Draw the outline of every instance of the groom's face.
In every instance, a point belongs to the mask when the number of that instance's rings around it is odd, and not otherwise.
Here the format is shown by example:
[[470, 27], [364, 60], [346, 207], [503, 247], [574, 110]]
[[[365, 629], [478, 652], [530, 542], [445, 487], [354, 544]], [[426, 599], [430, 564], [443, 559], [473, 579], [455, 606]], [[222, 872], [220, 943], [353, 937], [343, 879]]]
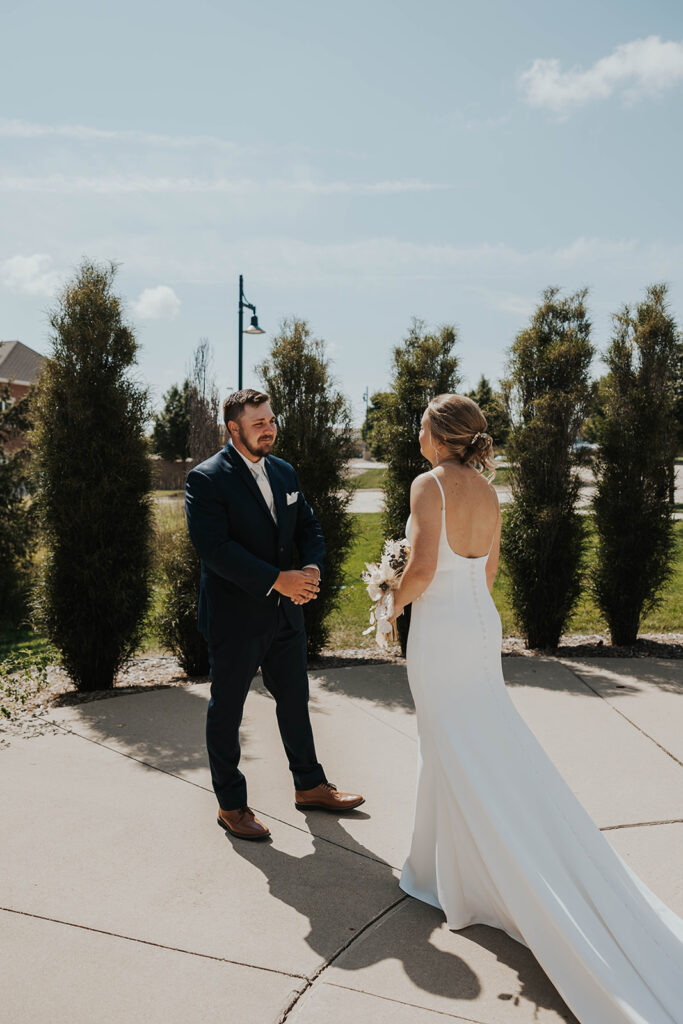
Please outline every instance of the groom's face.
[[259, 458], [271, 453], [277, 433], [277, 426], [275, 417], [269, 403], [263, 402], [257, 406], [246, 404], [238, 421], [230, 421], [233, 444], [237, 439], [254, 458]]

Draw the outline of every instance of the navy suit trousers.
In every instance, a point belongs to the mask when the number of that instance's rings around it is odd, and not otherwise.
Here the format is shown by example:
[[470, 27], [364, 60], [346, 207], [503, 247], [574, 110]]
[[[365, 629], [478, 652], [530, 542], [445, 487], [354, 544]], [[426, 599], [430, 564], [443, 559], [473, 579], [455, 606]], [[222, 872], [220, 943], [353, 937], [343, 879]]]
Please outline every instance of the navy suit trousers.
[[269, 634], [232, 638], [208, 639], [211, 682], [211, 696], [207, 712], [206, 735], [212, 782], [220, 807], [225, 810], [237, 809], [247, 804], [246, 780], [239, 768], [240, 753], [239, 732], [245, 700], [252, 680], [260, 664], [264, 684], [275, 700], [278, 725], [292, 774], [295, 788], [301, 790], [312, 789], [326, 780], [322, 765], [317, 761], [308, 707], [309, 691], [305, 628], [293, 628], [279, 604], [275, 626]]

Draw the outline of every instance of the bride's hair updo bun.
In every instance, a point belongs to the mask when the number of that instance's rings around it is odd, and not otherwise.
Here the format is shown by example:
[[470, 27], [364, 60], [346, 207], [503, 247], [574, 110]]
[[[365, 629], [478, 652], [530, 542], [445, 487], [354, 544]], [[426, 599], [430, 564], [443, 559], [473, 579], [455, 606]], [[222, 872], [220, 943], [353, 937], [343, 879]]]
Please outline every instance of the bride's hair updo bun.
[[456, 458], [463, 464], [472, 464], [479, 472], [492, 471], [488, 479], [493, 479], [496, 467], [493, 457], [493, 439], [486, 431], [487, 421], [478, 404], [473, 400], [465, 396], [445, 393], [437, 396], [430, 401], [427, 407], [427, 419], [434, 442], [443, 446], [445, 450], [444, 458]]

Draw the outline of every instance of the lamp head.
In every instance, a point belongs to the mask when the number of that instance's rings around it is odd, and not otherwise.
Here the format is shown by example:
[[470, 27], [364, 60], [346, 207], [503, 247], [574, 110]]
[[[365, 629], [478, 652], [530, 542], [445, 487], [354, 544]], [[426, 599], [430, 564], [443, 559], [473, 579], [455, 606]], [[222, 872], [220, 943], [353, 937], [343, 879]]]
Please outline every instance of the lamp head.
[[267, 333], [259, 327], [257, 315], [255, 314], [251, 316], [250, 327], [245, 328], [243, 333], [254, 334], [262, 334]]

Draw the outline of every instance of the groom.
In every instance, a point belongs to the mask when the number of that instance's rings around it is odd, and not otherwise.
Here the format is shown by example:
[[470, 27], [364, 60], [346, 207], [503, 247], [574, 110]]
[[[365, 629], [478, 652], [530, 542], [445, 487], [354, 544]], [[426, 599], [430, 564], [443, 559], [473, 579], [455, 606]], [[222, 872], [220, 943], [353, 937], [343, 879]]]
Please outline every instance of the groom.
[[[342, 793], [327, 781], [321, 764], [317, 761], [308, 709], [308, 685], [303, 604], [317, 597], [326, 549], [321, 527], [301, 491], [296, 471], [290, 464], [270, 454], [278, 431], [268, 394], [245, 388], [228, 396], [223, 403], [223, 416], [230, 439], [223, 449], [192, 469], [187, 476], [185, 498], [189, 536], [202, 561], [197, 626], [207, 639], [212, 683], [207, 716], [206, 735], [213, 787], [219, 803], [218, 824], [239, 839], [267, 839], [271, 832], [248, 808], [246, 782], [238, 766], [240, 757], [239, 731], [246, 694], [260, 664], [264, 684], [275, 699], [278, 725], [293, 777], [296, 807], [346, 811], [364, 802], [361, 795]], [[292, 568], [295, 544], [304, 568]]]

